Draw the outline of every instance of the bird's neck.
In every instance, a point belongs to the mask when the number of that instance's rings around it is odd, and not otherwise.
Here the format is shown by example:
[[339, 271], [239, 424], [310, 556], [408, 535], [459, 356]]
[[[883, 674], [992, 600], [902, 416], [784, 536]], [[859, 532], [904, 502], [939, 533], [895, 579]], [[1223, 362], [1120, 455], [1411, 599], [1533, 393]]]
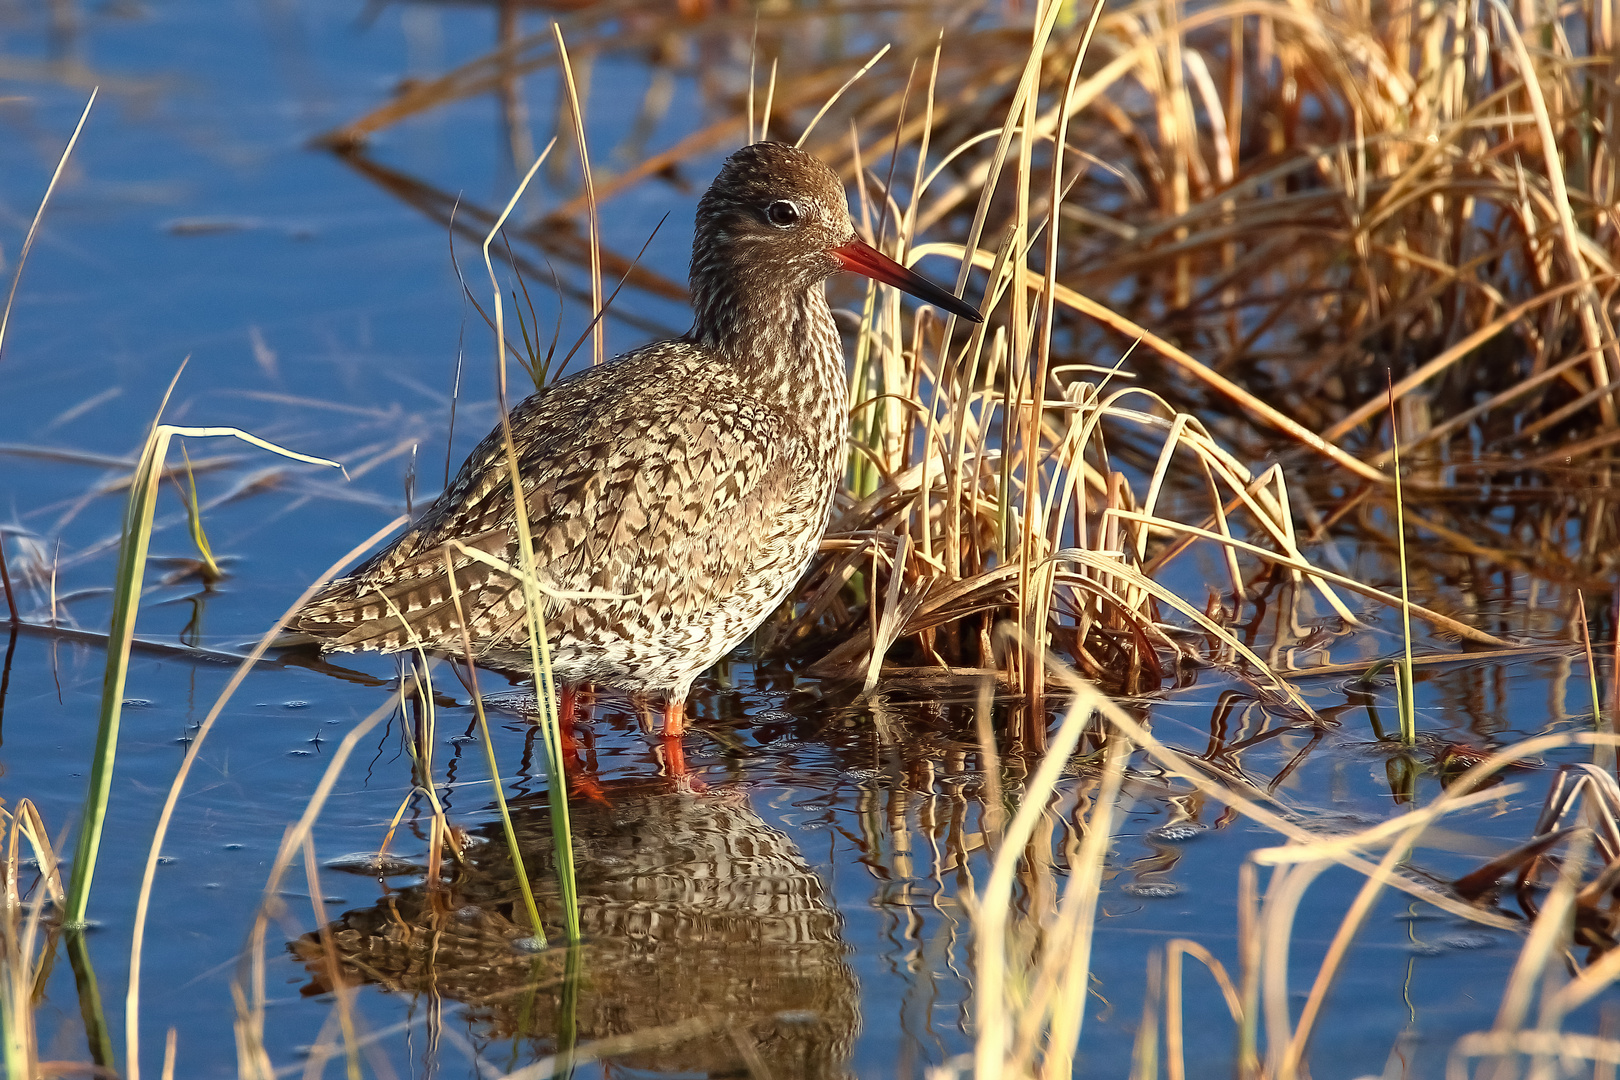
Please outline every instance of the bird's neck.
[[806, 433], [842, 442], [846, 420], [848, 392], [843, 347], [820, 281], [800, 291], [764, 287], [753, 292], [711, 297], [700, 293], [696, 299], [697, 321], [690, 337], [735, 366], [742, 380], [762, 401], [779, 406], [784, 415], [806, 425]]

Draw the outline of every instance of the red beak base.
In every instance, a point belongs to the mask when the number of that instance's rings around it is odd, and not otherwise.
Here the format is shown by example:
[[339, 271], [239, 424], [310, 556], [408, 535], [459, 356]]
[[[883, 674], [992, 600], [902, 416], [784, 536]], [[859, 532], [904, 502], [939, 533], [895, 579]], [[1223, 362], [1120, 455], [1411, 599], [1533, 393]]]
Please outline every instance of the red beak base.
[[855, 236], [848, 242], [830, 250], [843, 269], [893, 286], [919, 299], [976, 323], [981, 323], [984, 319], [977, 309], [940, 286], [893, 260]]

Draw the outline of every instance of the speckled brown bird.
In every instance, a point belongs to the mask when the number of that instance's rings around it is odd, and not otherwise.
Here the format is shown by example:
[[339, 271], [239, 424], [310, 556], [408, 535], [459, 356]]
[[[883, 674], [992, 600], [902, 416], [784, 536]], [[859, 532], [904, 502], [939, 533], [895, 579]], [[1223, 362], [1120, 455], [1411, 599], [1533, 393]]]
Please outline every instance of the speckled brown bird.
[[[789, 594], [809, 565], [824, 532], [844, 465], [848, 390], [843, 349], [823, 291], [826, 279], [843, 269], [877, 279], [977, 323], [981, 317], [972, 306], [873, 249], [856, 236], [841, 183], [820, 160], [787, 144], [757, 143], [732, 154], [698, 205], [690, 275], [695, 324], [683, 338], [657, 342], [558, 381], [524, 400], [510, 415], [537, 569], [551, 589], [562, 594], [598, 593], [617, 597], [554, 599], [545, 617], [554, 672], [563, 684], [598, 684], [665, 699], [666, 730], [678, 732], [692, 680], [743, 640]], [[463, 639], [442, 552], [451, 539], [518, 564], [515, 506], [500, 427], [482, 441], [451, 484], [406, 532], [349, 576], [329, 583], [288, 627], [334, 651], [406, 649], [417, 639], [428, 649], [459, 654]], [[451, 559], [474, 650], [482, 662], [507, 670], [529, 668], [522, 590], [512, 578], [451, 548]]]

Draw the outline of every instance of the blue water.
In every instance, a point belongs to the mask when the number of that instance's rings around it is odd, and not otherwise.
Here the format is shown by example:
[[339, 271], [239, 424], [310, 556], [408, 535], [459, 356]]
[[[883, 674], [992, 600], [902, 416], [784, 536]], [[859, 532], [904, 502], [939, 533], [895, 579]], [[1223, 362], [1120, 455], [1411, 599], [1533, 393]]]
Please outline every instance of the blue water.
[[[0, 58], [47, 66], [36, 76], [1, 79], [0, 246], [9, 276], [35, 205], [94, 81], [104, 86], [28, 263], [0, 362], [0, 513], [27, 616], [69, 627], [102, 630], [126, 469], [50, 459], [49, 450], [131, 457], [183, 359], [167, 422], [240, 426], [292, 449], [344, 462], [349, 478], [224, 440], [192, 440], [192, 459], [231, 458], [197, 476], [211, 541], [230, 573], [212, 592], [155, 566], [137, 630], [141, 639], [240, 651], [342, 552], [404, 510], [408, 470], [420, 502], [442, 483], [457, 357], [464, 359], [452, 464], [494, 420], [490, 335], [461, 293], [443, 229], [308, 141], [385, 100], [402, 76], [431, 73], [481, 53], [494, 36], [490, 12], [469, 7], [195, 1], [89, 9], [66, 47], [80, 68], [54, 73], [49, 30], [36, 10], [0, 15]], [[580, 812], [597, 839], [581, 851], [587, 909], [609, 929], [586, 955], [585, 1037], [679, 1022], [724, 1002], [723, 1025], [746, 1025], [783, 1075], [919, 1076], [971, 1049], [973, 941], [964, 896], [985, 881], [982, 765], [971, 713], [976, 690], [896, 691], [875, 708], [843, 688], [738, 661], [702, 684], [686, 752], [698, 793], [683, 792], [625, 702], [606, 701], [588, 730], [605, 802]], [[387, 700], [391, 659], [347, 659], [371, 684], [269, 662], [247, 679], [210, 735], [169, 832], [148, 927], [142, 1002], [143, 1063], [155, 1070], [169, 1025], [178, 1028], [179, 1076], [235, 1075], [230, 983], [285, 827], [301, 812], [345, 733]], [[1142, 759], [1108, 864], [1081, 1052], [1088, 1070], [1121, 1076], [1129, 1066], [1149, 959], [1175, 937], [1192, 937], [1235, 966], [1236, 866], [1276, 835], [1183, 796]], [[1403, 1031], [1431, 1075], [1457, 1036], [1489, 1025], [1519, 942], [1386, 897], [1368, 922], [1313, 1046], [1312, 1072], [1322, 1080], [1377, 1071]], [[1363, 705], [1341, 675], [1301, 681], [1313, 707], [1338, 722], [1311, 729], [1265, 711], [1217, 671], [1144, 706], [1159, 737], [1195, 755], [1255, 740], [1226, 758], [1298, 813], [1371, 823], [1397, 810]], [[231, 673], [227, 663], [138, 650], [130, 671], [117, 777], [92, 907], [91, 954], [118, 1048], [134, 896], [158, 809], [190, 737]], [[83, 797], [105, 654], [95, 643], [28, 630], [12, 643], [0, 738], [5, 800], [33, 799], [54, 834], [72, 828]], [[1587, 708], [1584, 668], [1563, 653], [1426, 670], [1419, 685], [1422, 728], [1438, 739], [1478, 745], [1580, 724]], [[481, 205], [498, 208], [514, 182], [492, 101], [481, 97], [412, 119], [374, 140], [377, 159]], [[314, 833], [321, 859], [377, 848], [401, 801], [410, 801], [395, 851], [423, 860], [427, 825], [395, 718], [360, 741]], [[508, 1031], [521, 1009], [477, 996], [510, 954], [472, 949], [470, 975], [441, 987], [443, 1036], [433, 1052], [447, 1076], [533, 1061], [552, 1046], [545, 1022]], [[319, 924], [301, 868], [288, 876], [267, 948], [268, 1050], [276, 1066], [300, 1068], [334, 1003], [287, 947]], [[463, 687], [441, 669], [436, 775], [455, 824], [498, 841], [486, 768]], [[602, 218], [606, 245], [632, 257], [667, 211], [645, 264], [682, 281], [695, 191], [654, 180], [613, 201]], [[425, 1073], [432, 1001], [402, 971], [362, 986], [354, 1004], [367, 1031], [413, 1025], [379, 1042], [397, 1073]], [[1530, 772], [1526, 794], [1451, 821], [1469, 850], [1423, 849], [1417, 861], [1435, 875], [1457, 875], [1528, 836], [1546, 774]], [[631, 125], [648, 75], [637, 56], [607, 54], [595, 66], [590, 112], [594, 143], [610, 149]], [[1337, 870], [1316, 881], [1296, 926], [1292, 989], [1303, 992], [1359, 879]], [[498, 760], [526, 827], [543, 836], [543, 772], [526, 719], [494, 713]], [[418, 878], [376, 879], [324, 871], [322, 920], [420, 901]], [[61, 959], [37, 1013], [43, 1058], [86, 1059], [74, 978]], [[1218, 992], [1194, 972], [1186, 1011], [1193, 1057], [1225, 1068], [1235, 1039]], [[736, 1070], [735, 1045], [716, 1035], [639, 1051], [622, 1068], [684, 1074]], [[643, 863], [680, 881], [714, 875], [722, 886], [622, 908]], [[667, 147], [701, 123], [704, 99], [684, 75], [651, 146]], [[178, 497], [164, 495], [154, 557], [191, 557]], [[1368, 659], [1391, 649], [1388, 625], [1336, 642], [1334, 660]], [[535, 132], [549, 138], [556, 82], [549, 72], [529, 80]], [[1208, 829], [1180, 844], [1148, 836], [1179, 807]], [[763, 883], [796, 896], [790, 918], [732, 895]], [[635, 313], [679, 330], [688, 318], [681, 305], [636, 294]], [[609, 318], [609, 353], [645, 341], [646, 330]], [[762, 843], [774, 853], [767, 869], [715, 855]], [[585, 327], [582, 307], [563, 308], [565, 346]], [[482, 270], [471, 245], [457, 248], [479, 299]], [[566, 196], [542, 179], [530, 217]], [[548, 332], [557, 307], [543, 282], [535, 301]], [[629, 910], [666, 928], [632, 937]], [[719, 154], [686, 177], [700, 189]]]

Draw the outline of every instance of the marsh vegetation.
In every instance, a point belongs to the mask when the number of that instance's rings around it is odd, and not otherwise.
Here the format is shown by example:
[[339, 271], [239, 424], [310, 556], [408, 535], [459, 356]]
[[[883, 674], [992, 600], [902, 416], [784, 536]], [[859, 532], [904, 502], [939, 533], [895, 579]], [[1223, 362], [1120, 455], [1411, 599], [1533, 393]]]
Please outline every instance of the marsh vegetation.
[[[1617, 47], [1613, 10], [1600, 3], [1376, 6], [1317, 3], [799, 5], [407, 5], [354, 15], [269, 4], [262, 25], [184, 5], [171, 15], [184, 40], [217, 42], [217, 60], [149, 59], [150, 12], [0, 10], [12, 140], [2, 250], [19, 284], [0, 338], [0, 543], [10, 613], [0, 698], [5, 827], [0, 1006], [8, 1074], [318, 1075], [645, 1073], [774, 1076], [1165, 1076], [1558, 1075], [1619, 1064], [1620, 785], [1617, 780], [1620, 367], [1615, 321]], [[270, 651], [284, 612], [422, 505], [496, 413], [492, 357], [514, 394], [685, 324], [683, 228], [719, 156], [760, 135], [804, 143], [844, 177], [865, 239], [959, 287], [989, 318], [976, 327], [847, 280], [834, 283], [853, 379], [847, 480], [820, 556], [793, 599], [697, 690], [679, 764], [631, 701], [590, 696], [574, 737], [559, 728], [553, 694], [427, 655], [338, 664]], [[93, 82], [104, 88], [70, 156], [61, 153]], [[268, 81], [274, 117], [246, 106]]]

